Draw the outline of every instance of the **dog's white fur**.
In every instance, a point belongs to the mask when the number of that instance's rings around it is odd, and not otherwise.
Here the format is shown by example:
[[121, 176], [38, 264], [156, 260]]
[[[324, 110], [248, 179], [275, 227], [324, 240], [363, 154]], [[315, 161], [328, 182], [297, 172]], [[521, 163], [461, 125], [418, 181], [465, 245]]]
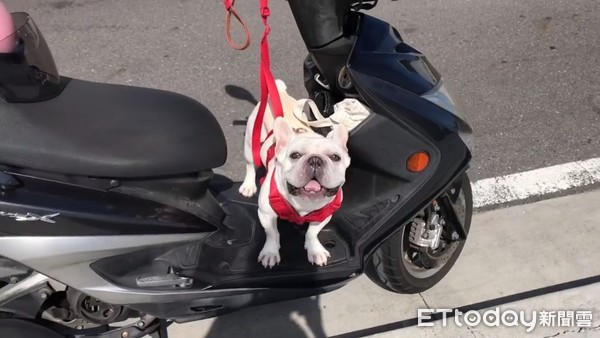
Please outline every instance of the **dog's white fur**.
[[[322, 208], [332, 201], [334, 197], [325, 195], [326, 188], [341, 187], [345, 181], [345, 172], [350, 163], [350, 158], [346, 147], [348, 132], [344, 126], [335, 126], [327, 137], [311, 132], [296, 133], [290, 126], [301, 127], [293, 119], [289, 119], [295, 99], [287, 94], [285, 84], [278, 79], [277, 84], [286, 118], [273, 119], [273, 115], [268, 104], [266, 110], [260, 140], [268, 145], [261, 149], [261, 159], [267, 170], [266, 177], [261, 187], [258, 200], [258, 216], [266, 234], [266, 240], [258, 259], [265, 267], [272, 267], [280, 262], [279, 250], [280, 246], [279, 233], [277, 229], [277, 215], [270, 205], [269, 198], [271, 179], [275, 174], [275, 182], [282, 197], [302, 216]], [[244, 181], [239, 190], [241, 194], [247, 197], [253, 196], [257, 192], [255, 168], [253, 162], [252, 147], [252, 132], [258, 109], [258, 104], [248, 119], [245, 141], [244, 152], [246, 163], [246, 173]], [[305, 247], [310, 262], [320, 266], [325, 265], [330, 254], [319, 241], [317, 235], [330, 220], [331, 216], [322, 222], [311, 222], [305, 234]], [[292, 195], [288, 190], [288, 183], [294, 187], [304, 187], [311, 180], [318, 181], [321, 187], [320, 192], [310, 193], [303, 188], [296, 191], [296, 195]], [[273, 130], [273, 140], [276, 144], [275, 158], [266, 164], [266, 149], [272, 140], [265, 140], [269, 130]], [[310, 166], [308, 160], [312, 157], [319, 157], [323, 164], [316, 170]], [[302, 157], [295, 159], [289, 157], [293, 153], [299, 153]]]

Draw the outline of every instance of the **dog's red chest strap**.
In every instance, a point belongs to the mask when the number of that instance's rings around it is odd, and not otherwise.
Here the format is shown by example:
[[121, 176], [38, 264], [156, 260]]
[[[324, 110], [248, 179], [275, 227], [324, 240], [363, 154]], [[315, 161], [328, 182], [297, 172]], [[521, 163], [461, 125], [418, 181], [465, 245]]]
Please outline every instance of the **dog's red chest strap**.
[[301, 225], [307, 222], [322, 222], [340, 208], [342, 200], [342, 190], [339, 189], [332, 202], [331, 202], [321, 209], [312, 212], [304, 216], [300, 216], [295, 210], [282, 196], [275, 181], [274, 172], [271, 177], [269, 196], [270, 205], [279, 218]]

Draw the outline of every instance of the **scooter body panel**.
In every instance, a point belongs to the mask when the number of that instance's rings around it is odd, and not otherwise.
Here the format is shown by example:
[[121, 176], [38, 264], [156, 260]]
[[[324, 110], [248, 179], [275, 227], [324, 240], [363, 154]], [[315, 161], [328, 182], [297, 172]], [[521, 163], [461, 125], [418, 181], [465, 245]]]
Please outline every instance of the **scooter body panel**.
[[[236, 192], [240, 184], [202, 173], [193, 176], [133, 179], [94, 179], [34, 173], [9, 168], [4, 172], [21, 184], [5, 190], [0, 197], [0, 211], [8, 215], [0, 218], [0, 254], [81, 291], [109, 303], [120, 304], [164, 318], [182, 321], [206, 318], [247, 306], [308, 296], [330, 291], [343, 285], [361, 273], [366, 260], [383, 240], [401, 228], [418, 212], [446, 190], [460, 174], [466, 170], [471, 156], [464, 139], [470, 132], [467, 122], [451, 109], [431, 101], [441, 89], [439, 75], [420, 53], [403, 43], [398, 33], [388, 23], [360, 14], [359, 28], [352, 52], [344, 61], [355, 89], [373, 111], [372, 115], [351, 133], [349, 145], [353, 162], [347, 173], [343, 205], [318, 237], [333, 256], [327, 266], [317, 267], [309, 265], [304, 248], [304, 228], [280, 221], [282, 264], [272, 269], [266, 269], [256, 260], [264, 242], [264, 234], [258, 220], [256, 200], [243, 198]], [[137, 277], [165, 274], [170, 269], [194, 281], [189, 287], [144, 288], [137, 285]], [[407, 158], [416, 151], [427, 151], [431, 163], [422, 173], [410, 173], [406, 167]], [[20, 221], [10, 215], [29, 213], [43, 216], [59, 213], [47, 222], [42, 220]]]

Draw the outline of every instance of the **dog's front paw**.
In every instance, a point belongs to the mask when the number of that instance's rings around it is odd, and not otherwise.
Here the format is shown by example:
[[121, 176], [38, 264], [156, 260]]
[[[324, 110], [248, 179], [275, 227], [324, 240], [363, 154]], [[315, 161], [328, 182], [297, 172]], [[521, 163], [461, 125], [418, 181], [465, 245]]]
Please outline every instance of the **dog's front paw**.
[[307, 251], [308, 259], [310, 263], [320, 266], [326, 265], [328, 257], [331, 257], [329, 252], [325, 248], [317, 239], [313, 241], [307, 241], [305, 244], [305, 248]]
[[257, 191], [257, 187], [255, 183], [253, 182], [244, 182], [240, 187], [239, 189], [239, 193], [244, 196], [247, 197], [252, 197]]
[[278, 245], [276, 243], [272, 243], [266, 242], [264, 246], [259, 255], [258, 260], [265, 268], [269, 267], [270, 268], [280, 263], [280, 257]]

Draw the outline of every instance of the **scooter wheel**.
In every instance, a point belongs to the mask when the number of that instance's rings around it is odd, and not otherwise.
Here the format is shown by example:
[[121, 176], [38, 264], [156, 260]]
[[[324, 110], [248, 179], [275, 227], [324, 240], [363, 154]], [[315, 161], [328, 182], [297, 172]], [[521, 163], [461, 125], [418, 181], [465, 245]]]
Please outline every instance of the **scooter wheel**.
[[[438, 283], [450, 270], [458, 258], [465, 244], [465, 240], [456, 241], [450, 244], [452, 252], [441, 255], [440, 262], [433, 268], [431, 262], [436, 259], [434, 255], [429, 255], [425, 252], [420, 252], [423, 256], [416, 262], [406, 255], [410, 245], [408, 239], [410, 229], [406, 226], [380, 245], [365, 267], [365, 274], [380, 287], [396, 293], [407, 294], [419, 293], [429, 289]], [[453, 186], [455, 190], [457, 203], [455, 207], [463, 210], [456, 210], [457, 217], [462, 218], [465, 230], [468, 234], [472, 217], [472, 194], [470, 181], [467, 175], [463, 174]]]

